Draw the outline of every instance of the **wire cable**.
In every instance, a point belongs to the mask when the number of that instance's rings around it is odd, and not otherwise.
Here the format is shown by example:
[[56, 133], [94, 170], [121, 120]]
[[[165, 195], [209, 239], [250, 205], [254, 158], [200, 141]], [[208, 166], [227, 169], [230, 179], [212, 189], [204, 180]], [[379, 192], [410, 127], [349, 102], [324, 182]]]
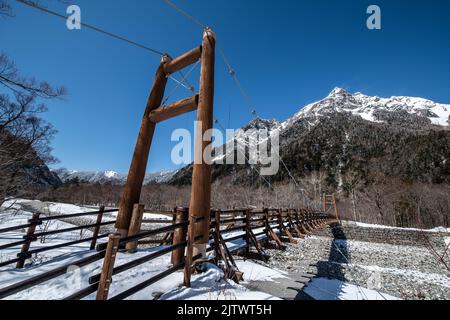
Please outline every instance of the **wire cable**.
[[[82, 22], [80, 22], [80, 25], [113, 38], [124, 42], [132, 45], [139, 48], [160, 56], [164, 56], [166, 54], [162, 52], [144, 45], [124, 37], [112, 33], [90, 24]], [[26, 0], [15, 0], [18, 2], [27, 6], [38, 10], [45, 13], [58, 17], [62, 19], [67, 20], [66, 16], [38, 5], [37, 3], [25, 1]]]
[[179, 7], [169, 0], [163, 0], [163, 1], [177, 11], [188, 19], [195, 24], [199, 26], [203, 29], [204, 29], [207, 27], [197, 19]]
[[[182, 75], [183, 79], [179, 82], [177, 82], [176, 86], [172, 89], [170, 93], [164, 98], [162, 103], [160, 104], [163, 105], [164, 105], [187, 78], [194, 70], [197, 66], [198, 66], [199, 62], [198, 60], [187, 73]], [[190, 89], [194, 94], [196, 93], [195, 89], [192, 85], [190, 88]], [[189, 84], [187, 81], [185, 82]]]

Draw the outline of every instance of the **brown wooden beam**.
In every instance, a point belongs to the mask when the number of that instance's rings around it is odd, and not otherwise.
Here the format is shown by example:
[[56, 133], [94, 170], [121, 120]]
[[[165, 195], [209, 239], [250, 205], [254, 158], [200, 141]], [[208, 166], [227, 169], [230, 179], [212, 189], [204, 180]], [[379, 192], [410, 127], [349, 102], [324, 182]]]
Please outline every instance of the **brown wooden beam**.
[[157, 70], [152, 89], [149, 97], [147, 103], [137, 140], [127, 179], [122, 196], [119, 208], [116, 224], [117, 231], [123, 236], [127, 234], [131, 220], [133, 205], [140, 202], [140, 196], [147, 166], [148, 158], [152, 140], [156, 124], [149, 119], [149, 113], [161, 105], [167, 82], [167, 77], [163, 66], [170, 61], [170, 57], [164, 56]]
[[[204, 152], [211, 145], [211, 139], [203, 139], [205, 132], [213, 127], [214, 80], [215, 74], [215, 35], [213, 31], [209, 29], [205, 29], [203, 36], [203, 40], [201, 62], [199, 100], [197, 112], [197, 121], [201, 122], [201, 132], [196, 132], [192, 181], [192, 187], [189, 212], [190, 212], [190, 219], [188, 239], [188, 247], [186, 261], [185, 278], [184, 282], [186, 286], [190, 286], [190, 271], [193, 257], [200, 254], [202, 258], [206, 258], [206, 247], [209, 240], [211, 203], [211, 165], [206, 163], [203, 158]], [[200, 221], [196, 220], [197, 217], [205, 217]], [[197, 236], [202, 236], [196, 241]]]
[[174, 73], [194, 63], [200, 59], [202, 55], [202, 47], [197, 47], [186, 53], [176, 58], [175, 58], [165, 65], [164, 70], [167, 75]]
[[161, 122], [182, 114], [193, 111], [197, 109], [199, 97], [198, 95], [194, 95], [193, 97], [187, 98], [159, 108], [150, 112], [149, 118], [152, 122], [157, 123]]

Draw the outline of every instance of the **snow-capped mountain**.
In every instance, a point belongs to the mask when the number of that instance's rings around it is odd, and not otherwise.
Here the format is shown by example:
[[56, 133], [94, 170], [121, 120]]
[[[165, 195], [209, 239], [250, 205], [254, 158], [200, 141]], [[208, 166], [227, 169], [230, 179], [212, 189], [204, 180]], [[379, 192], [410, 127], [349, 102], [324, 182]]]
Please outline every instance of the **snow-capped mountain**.
[[395, 96], [388, 98], [383, 98], [376, 96], [368, 96], [359, 92], [352, 94], [341, 88], [335, 88], [326, 98], [308, 105], [303, 108], [296, 114], [281, 125], [284, 127], [302, 118], [313, 117], [319, 117], [334, 112], [347, 112], [372, 122], [386, 122], [387, 112], [396, 113], [405, 113], [430, 120], [430, 124], [441, 126], [450, 126], [450, 105], [437, 103], [427, 99], [415, 97]]
[[[66, 170], [68, 169], [58, 169], [52, 171], [64, 182], [65, 182], [77, 179], [78, 180], [83, 182], [96, 183], [104, 183], [111, 182], [117, 184], [125, 184], [127, 178], [127, 174], [122, 173], [118, 173], [114, 171], [86, 171]], [[163, 183], [169, 181], [176, 171], [160, 171], [162, 172], [150, 173], [146, 174], [144, 181], [144, 185], [151, 182]]]
[[[281, 134], [294, 124], [300, 121], [307, 121], [310, 126], [320, 123], [321, 117], [329, 115], [336, 112], [343, 113], [359, 117], [369, 122], [386, 123], [393, 123], [414, 126], [418, 128], [431, 125], [446, 127], [450, 127], [450, 105], [437, 103], [427, 99], [414, 97], [396, 96], [388, 98], [383, 98], [376, 96], [368, 96], [359, 92], [352, 94], [341, 88], [336, 87], [326, 98], [303, 107], [292, 117], [283, 122], [278, 122], [276, 119], [268, 120], [257, 117], [245, 126], [237, 131], [234, 138], [237, 142], [246, 145], [251, 145], [257, 142], [258, 133], [255, 130], [267, 129], [268, 133], [272, 134], [277, 131]], [[219, 149], [215, 159], [219, 159], [223, 158]]]
[[[249, 176], [254, 173], [247, 166], [237, 165], [222, 165], [225, 155], [234, 151], [230, 146], [234, 143], [255, 148], [255, 144], [262, 141], [257, 139], [258, 134], [254, 129], [267, 129], [270, 136], [279, 133], [280, 155], [292, 173], [299, 178], [315, 171], [327, 172], [329, 184], [343, 185], [346, 172], [356, 172], [368, 177], [367, 171], [374, 170], [374, 164], [378, 165], [378, 170], [381, 174], [414, 180], [437, 182], [448, 181], [450, 169], [450, 105], [438, 103], [423, 98], [407, 97], [395, 97], [385, 98], [368, 96], [361, 93], [350, 93], [341, 88], [335, 88], [323, 99], [303, 107], [294, 115], [283, 122], [256, 118], [236, 132], [234, 136], [225, 146], [215, 148], [215, 154], [213, 170], [213, 180], [231, 176], [236, 183], [247, 183], [254, 180]], [[170, 182], [176, 184], [190, 184], [192, 166], [190, 165], [176, 172]], [[270, 179], [274, 181], [290, 180], [283, 163], [278, 174]]]
[[[275, 119], [269, 120], [257, 117], [236, 132], [234, 140], [243, 145], [253, 145], [258, 143], [258, 135], [257, 130], [266, 129], [269, 135], [277, 132], [281, 134], [300, 121], [306, 121], [310, 127], [320, 123], [320, 118], [336, 112], [343, 113], [359, 117], [369, 122], [386, 123], [392, 123], [414, 127], [418, 129], [426, 126], [435, 125], [445, 127], [450, 127], [450, 105], [437, 103], [423, 98], [396, 96], [388, 98], [383, 98], [375, 96], [368, 96], [359, 92], [352, 94], [341, 88], [336, 87], [326, 98], [310, 104], [304, 107], [292, 117], [283, 122], [279, 122]], [[223, 148], [217, 148], [216, 151], [215, 161], [221, 160], [225, 157], [222, 152]], [[234, 141], [227, 141], [227, 146]], [[229, 148], [227, 150], [233, 150]]]

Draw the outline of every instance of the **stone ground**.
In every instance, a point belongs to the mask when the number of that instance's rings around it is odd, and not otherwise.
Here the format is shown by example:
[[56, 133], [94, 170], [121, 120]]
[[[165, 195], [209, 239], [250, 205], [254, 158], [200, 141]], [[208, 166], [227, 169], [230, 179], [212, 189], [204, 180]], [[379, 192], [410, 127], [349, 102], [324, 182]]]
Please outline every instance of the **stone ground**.
[[[270, 262], [266, 263], [259, 261], [259, 263], [288, 272], [288, 279], [278, 279], [274, 282], [253, 282], [246, 285], [249, 289], [262, 291], [288, 300], [297, 299], [311, 299], [303, 291], [304, 286], [314, 277], [329, 277], [398, 297], [404, 299], [423, 299], [432, 300], [439, 299], [450, 300], [450, 272], [425, 246], [399, 245], [351, 240], [334, 240], [330, 228], [327, 229], [323, 236], [310, 236], [296, 244], [286, 243], [286, 251], [268, 249], [267, 253], [271, 256]], [[447, 265], [450, 265], [450, 260], [447, 254], [446, 261]]]

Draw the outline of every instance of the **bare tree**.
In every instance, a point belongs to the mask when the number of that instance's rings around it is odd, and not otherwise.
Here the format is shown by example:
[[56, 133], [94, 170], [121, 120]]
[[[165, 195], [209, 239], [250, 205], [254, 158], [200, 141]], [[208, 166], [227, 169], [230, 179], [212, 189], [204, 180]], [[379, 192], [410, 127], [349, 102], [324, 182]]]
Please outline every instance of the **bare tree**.
[[3, 89], [0, 95], [0, 173], [3, 177], [0, 181], [0, 202], [10, 196], [20, 196], [33, 182], [33, 170], [56, 160], [51, 155], [50, 141], [56, 131], [52, 126], [41, 118], [42, 113], [47, 112], [47, 106], [40, 101], [62, 97], [65, 93], [64, 87], [54, 88], [45, 81], [40, 82], [31, 77], [25, 77], [20, 74], [15, 64], [5, 53], [0, 53], [0, 85]]

